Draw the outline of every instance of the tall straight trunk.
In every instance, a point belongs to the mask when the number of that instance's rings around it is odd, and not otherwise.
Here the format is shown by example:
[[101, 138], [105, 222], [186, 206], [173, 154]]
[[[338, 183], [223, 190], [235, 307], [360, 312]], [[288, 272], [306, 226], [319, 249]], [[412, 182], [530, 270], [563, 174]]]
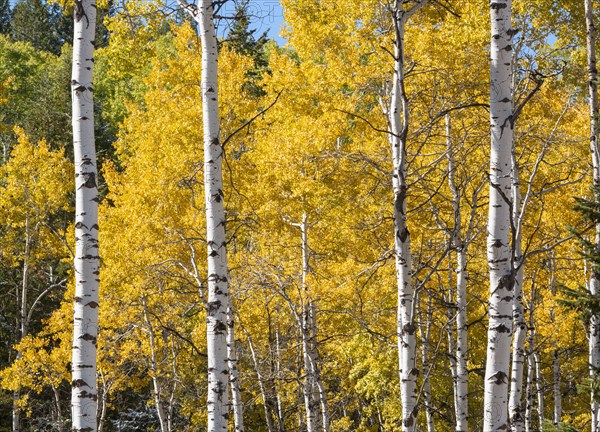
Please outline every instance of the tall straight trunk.
[[263, 400], [263, 404], [266, 424], [268, 432], [273, 432], [275, 431], [271, 415], [269, 411], [269, 406], [270, 404], [266, 388], [266, 383], [259, 366], [258, 359], [252, 340], [248, 332], [246, 331], [249, 346], [258, 381], [260, 393]]
[[208, 378], [208, 432], [226, 432], [228, 427], [228, 392], [229, 370], [227, 362], [227, 311], [229, 307], [229, 287], [225, 229], [224, 200], [222, 172], [223, 152], [219, 139], [220, 133], [220, 122], [218, 100], [218, 47], [213, 18], [213, 2], [209, 0], [200, 0], [199, 5], [199, 27], [202, 49], [202, 77], [201, 81], [204, 139], [204, 178], [207, 236], [208, 278], [207, 329]]
[[537, 401], [538, 425], [538, 432], [544, 432], [544, 404], [542, 383], [541, 366], [541, 360], [540, 355], [536, 347], [533, 351], [533, 357], [535, 365], [535, 378]]
[[431, 391], [430, 372], [431, 368], [430, 361], [430, 340], [432, 318], [431, 303], [431, 297], [429, 295], [427, 305], [427, 314], [425, 319], [423, 319], [423, 315], [419, 309], [419, 333], [421, 341], [421, 362], [424, 373], [422, 388], [425, 408], [427, 432], [435, 432], [434, 419], [433, 415], [434, 411], [431, 398]]
[[284, 422], [283, 405], [277, 384], [281, 379], [281, 359], [280, 334], [279, 329], [277, 326], [275, 335], [276, 347], [275, 356], [276, 354], [276, 374], [273, 386], [274, 391], [276, 400], [277, 415], [278, 427], [278, 432], [284, 432], [285, 430]]
[[239, 373], [237, 366], [237, 353], [235, 344], [234, 319], [233, 311], [230, 306], [227, 312], [227, 339], [228, 361], [230, 376], [230, 383], [232, 394], [232, 401], [231, 401], [234, 420], [234, 432], [244, 432], [243, 411], [243, 404], [241, 396]]
[[420, 0], [406, 11], [402, 1], [395, 1], [392, 18], [395, 32], [394, 71], [390, 102], [387, 112], [393, 167], [392, 181], [394, 197], [394, 230], [395, 258], [398, 295], [397, 304], [397, 327], [400, 387], [402, 411], [402, 432], [411, 432], [415, 430], [418, 412], [417, 401], [417, 377], [419, 373], [416, 362], [416, 329], [413, 310], [414, 290], [411, 281], [411, 262], [410, 235], [407, 225], [407, 206], [406, 199], [408, 187], [406, 165], [406, 144], [409, 127], [408, 97], [405, 91], [405, 55], [404, 40], [406, 23], [413, 14], [425, 4], [427, 0]]
[[146, 298], [144, 295], [142, 298], [142, 302], [144, 318], [148, 329], [148, 334], [151, 353], [151, 358], [150, 371], [152, 372], [153, 394], [158, 418], [161, 430], [161, 432], [170, 432], [167, 416], [164, 409], [164, 404], [162, 399], [159, 378], [158, 362], [156, 350], [155, 335], [154, 329], [149, 317]]
[[532, 432], [533, 402], [533, 388], [535, 375], [533, 358], [530, 352], [527, 356], [527, 376], [525, 392], [525, 398], [526, 402], [524, 424], [526, 432]]
[[523, 302], [524, 263], [522, 251], [521, 191], [520, 190], [519, 169], [516, 157], [516, 149], [513, 143], [511, 160], [512, 168], [512, 221], [515, 228], [513, 250], [514, 282], [514, 300], [512, 310], [513, 315], [514, 331], [512, 349], [512, 359], [510, 381], [509, 406], [509, 421], [512, 432], [522, 432], [524, 427], [522, 393], [525, 356], [525, 345], [527, 330], [524, 313]]
[[71, 399], [73, 431], [95, 432], [97, 428], [96, 346], [98, 326], [98, 298], [100, 261], [98, 246], [98, 202], [97, 173], [94, 128], [93, 91], [93, 74], [96, 16], [96, 5], [94, 0], [77, 0], [74, 9], [74, 32], [72, 78], [71, 84], [72, 96], [72, 117], [74, 152], [76, 200], [75, 217], [75, 236], [76, 246], [74, 263], [75, 283], [73, 347], [72, 356], [72, 395]]
[[218, 43], [215, 31], [214, 16], [214, 2], [210, 0], [198, 0], [198, 6], [192, 5], [185, 0], [178, 0], [180, 5], [187, 11], [198, 24], [202, 50], [202, 70], [201, 85], [203, 120], [204, 164], [204, 183], [206, 212], [208, 281], [207, 320], [208, 393], [207, 403], [208, 413], [208, 432], [226, 432], [228, 427], [229, 407], [229, 370], [227, 358], [227, 311], [230, 305], [228, 267], [226, 246], [224, 200], [222, 168], [223, 158], [223, 149], [220, 143], [220, 124], [218, 94]]
[[[600, 150], [598, 142], [598, 138], [600, 127], [597, 74], [596, 55], [596, 30], [593, 18], [594, 12], [591, 0], [584, 0], [587, 36], [587, 50], [588, 84], [590, 116], [590, 146], [592, 158], [593, 174], [593, 184], [595, 188], [600, 187]], [[590, 378], [595, 381], [599, 379], [600, 375], [600, 317], [597, 313], [593, 313], [590, 319], [589, 354]], [[592, 388], [591, 397], [591, 432], [600, 432], [600, 404], [595, 400], [600, 397]], [[589, 288], [592, 295], [596, 297], [600, 296], [600, 273], [592, 270], [590, 279]], [[595, 241], [596, 249], [600, 249], [600, 225], [596, 225], [596, 237]]]
[[449, 114], [445, 115], [448, 169], [448, 180], [451, 193], [454, 216], [454, 227], [452, 232], [451, 245], [455, 250], [457, 259], [456, 272], [456, 337], [454, 394], [455, 398], [456, 432], [468, 432], [468, 371], [467, 367], [468, 355], [467, 324], [467, 285], [466, 262], [467, 245], [462, 235], [461, 198], [455, 179], [456, 167], [454, 156], [455, 149], [453, 148], [451, 119]]
[[507, 407], [508, 397], [508, 379], [512, 325], [513, 285], [514, 276], [511, 260], [510, 232], [511, 160], [511, 152], [513, 140], [513, 129], [512, 118], [513, 110], [511, 80], [512, 44], [511, 13], [512, 9], [510, 0], [490, 2], [491, 34], [490, 61], [490, 111], [491, 133], [489, 208], [487, 252], [490, 276], [489, 320], [486, 369], [484, 387], [484, 432], [492, 432], [508, 429]]
[[[25, 246], [20, 300], [17, 324], [18, 328], [18, 342], [22, 342], [27, 334], [28, 318], [28, 310], [27, 306], [28, 302], [29, 274], [29, 266], [30, 244], [31, 239], [30, 232], [30, 226], [29, 215], [26, 215], [25, 234]], [[13, 393], [12, 422], [12, 428], [13, 432], [21, 432], [20, 408], [17, 401], [20, 399], [20, 391], [18, 390]], [[17, 350], [16, 357], [17, 360], [22, 357], [22, 353]]]
[[553, 355], [553, 381], [554, 399], [553, 420], [553, 424], [557, 426], [560, 422], [562, 417], [562, 396], [561, 392], [560, 369], [560, 364], [559, 353], [558, 349], [555, 349]]
[[304, 296], [301, 315], [299, 322], [301, 330], [303, 363], [305, 376], [304, 381], [303, 393], [306, 418], [306, 428], [307, 432], [316, 432], [317, 428], [318, 414], [318, 402], [313, 390], [316, 385], [313, 363], [311, 356], [313, 350], [312, 346], [313, 322], [311, 315], [313, 307], [309, 292], [308, 281], [308, 275], [310, 271], [308, 237], [308, 224], [307, 215], [303, 213], [302, 222], [296, 225], [301, 229], [302, 253], [302, 289]]

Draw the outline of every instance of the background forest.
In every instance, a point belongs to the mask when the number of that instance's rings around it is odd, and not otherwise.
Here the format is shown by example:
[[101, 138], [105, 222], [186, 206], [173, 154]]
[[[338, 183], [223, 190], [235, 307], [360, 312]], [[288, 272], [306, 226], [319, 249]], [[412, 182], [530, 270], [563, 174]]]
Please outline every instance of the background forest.
[[[269, 12], [268, 2], [230, 4], [217, 18], [219, 38], [219, 100], [231, 307], [228, 311], [230, 374], [246, 431], [482, 431], [483, 424], [489, 285], [486, 247], [490, 152], [489, 3], [475, 0], [427, 2], [406, 21], [404, 41], [404, 119], [402, 132], [390, 124], [398, 32], [386, 1], [283, 0], [285, 46], [252, 29]], [[101, 278], [98, 349], [98, 431], [205, 431], [207, 415], [207, 264], [201, 91], [202, 52], [196, 24], [178, 5], [151, 0], [99, 3], [94, 76], [95, 133], [99, 172]], [[513, 366], [523, 369], [522, 383], [512, 388], [513, 408], [528, 431], [589, 430], [591, 423], [590, 390], [599, 384], [590, 377], [588, 354], [589, 322], [598, 301], [585, 293], [591, 276], [598, 272], [593, 246], [597, 207], [580, 198], [593, 200], [584, 1], [514, 0], [512, 6], [512, 83], [514, 140], [511, 161], [511, 263], [514, 267]], [[73, 332], [74, 179], [70, 93], [73, 28], [71, 8], [38, 0], [0, 1], [0, 431], [26, 431], [70, 431], [71, 355]], [[412, 282], [411, 327], [399, 329], [399, 303], [395, 222], [400, 212], [406, 221], [412, 255], [405, 266]], [[398, 338], [405, 330], [415, 337], [416, 366], [408, 371], [415, 383], [415, 425], [402, 412]], [[389, 148], [400, 135], [406, 139], [405, 183], [396, 190], [396, 158]], [[399, 193], [407, 208], [397, 207]]]

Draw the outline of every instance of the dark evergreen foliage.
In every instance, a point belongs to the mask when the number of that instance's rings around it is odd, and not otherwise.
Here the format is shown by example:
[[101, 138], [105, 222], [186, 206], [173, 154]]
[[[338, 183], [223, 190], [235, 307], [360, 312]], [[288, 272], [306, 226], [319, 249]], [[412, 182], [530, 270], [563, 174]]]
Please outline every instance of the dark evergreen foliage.
[[258, 97], [265, 94], [259, 83], [263, 74], [268, 72], [268, 56], [265, 48], [269, 40], [266, 32], [257, 38], [254, 35], [257, 31], [250, 29], [251, 18], [248, 12], [248, 1], [245, 1], [237, 6], [232, 26], [227, 36], [227, 43], [235, 52], [252, 58], [254, 62], [254, 68], [247, 74], [248, 81], [245, 87], [248, 92], [253, 96]]

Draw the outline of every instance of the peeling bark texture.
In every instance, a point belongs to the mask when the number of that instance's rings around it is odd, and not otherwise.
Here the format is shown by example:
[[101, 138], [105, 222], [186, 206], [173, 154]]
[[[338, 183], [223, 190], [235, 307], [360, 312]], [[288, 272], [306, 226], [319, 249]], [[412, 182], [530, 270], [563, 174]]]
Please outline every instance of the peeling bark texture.
[[94, 131], [93, 90], [93, 75], [96, 14], [96, 5], [94, 0], [75, 0], [73, 58], [71, 89], [72, 97], [72, 117], [74, 152], [76, 198], [75, 221], [75, 237], [76, 241], [74, 266], [75, 280], [74, 325], [72, 361], [72, 430], [76, 432], [95, 432], [97, 428], [96, 345], [98, 326], [98, 297], [100, 260], [98, 246], [98, 207], [97, 170]]
[[230, 307], [227, 312], [227, 343], [228, 363], [230, 374], [230, 383], [232, 395], [231, 403], [234, 419], [234, 432], [244, 432], [243, 411], [243, 404], [241, 396], [239, 374], [237, 366], [237, 356], [235, 342], [235, 332], [234, 327], [235, 325], [233, 312]]
[[386, 112], [390, 128], [389, 139], [391, 146], [393, 169], [392, 179], [394, 196], [394, 222], [395, 258], [398, 291], [397, 332], [398, 342], [400, 387], [402, 410], [402, 432], [413, 432], [416, 427], [418, 410], [417, 405], [417, 381], [418, 371], [416, 361], [416, 328], [413, 314], [414, 291], [411, 281], [411, 265], [410, 234], [407, 224], [407, 205], [406, 200], [408, 184], [406, 177], [406, 144], [409, 127], [408, 97], [405, 91], [405, 75], [404, 40], [406, 23], [414, 13], [426, 4], [427, 0], [420, 0], [406, 11], [402, 2], [394, 2], [392, 17], [395, 35], [394, 44], [394, 74], [389, 107]]
[[455, 176], [456, 168], [452, 138], [452, 131], [450, 114], [445, 115], [447, 148], [448, 174], [449, 187], [452, 194], [452, 202], [454, 214], [454, 227], [452, 232], [451, 245], [456, 252], [457, 259], [456, 274], [456, 350], [450, 354], [455, 357], [453, 372], [456, 425], [455, 432], [468, 432], [468, 374], [467, 363], [468, 359], [467, 320], [467, 276], [466, 271], [467, 255], [467, 245], [462, 235], [462, 226], [460, 193], [456, 184]]
[[[590, 148], [592, 157], [593, 179], [593, 184], [596, 188], [600, 187], [600, 148], [598, 143], [600, 124], [600, 114], [598, 100], [598, 82], [596, 58], [596, 28], [593, 18], [594, 14], [592, 0], [584, 0], [587, 37], [587, 51], [588, 85], [590, 116]], [[600, 379], [598, 371], [600, 367], [600, 315], [592, 314], [590, 321], [589, 352], [590, 376], [592, 380]], [[594, 400], [598, 398], [592, 389], [591, 400], [591, 432], [600, 432], [600, 404]], [[590, 293], [594, 296], [600, 296], [600, 274], [592, 270], [589, 285]], [[600, 225], [596, 225], [596, 249], [600, 251]]]
[[490, 57], [490, 112], [491, 134], [490, 169], [490, 196], [488, 226], [487, 251], [490, 279], [489, 319], [486, 368], [484, 387], [484, 432], [504, 431], [508, 429], [508, 380], [512, 324], [513, 288], [514, 280], [509, 239], [511, 228], [510, 220], [511, 172], [511, 152], [513, 140], [513, 108], [511, 83], [512, 45], [511, 13], [512, 9], [511, 0], [503, 0], [490, 2], [491, 38]]

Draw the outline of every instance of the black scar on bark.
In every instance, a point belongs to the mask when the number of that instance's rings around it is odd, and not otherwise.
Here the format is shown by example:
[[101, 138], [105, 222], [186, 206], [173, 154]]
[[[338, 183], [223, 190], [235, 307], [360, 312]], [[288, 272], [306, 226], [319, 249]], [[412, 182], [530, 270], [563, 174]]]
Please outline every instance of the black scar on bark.
[[91, 226], [90, 231], [96, 229], [94, 230], [99, 230], [99, 228], [98, 224], [95, 224]]
[[81, 229], [83, 228], [87, 229], [87, 226], [81, 222], [77, 222], [75, 225], [76, 230], [77, 229]]
[[507, 4], [505, 3], [500, 3], [494, 2], [490, 4], [490, 8], [494, 10], [498, 10], [503, 9], [507, 7]]
[[227, 327], [226, 326], [223, 322], [219, 321], [215, 324], [214, 329], [215, 333], [218, 334], [222, 334], [226, 332], [227, 331]]
[[95, 336], [85, 333], [87, 334], [83, 334], [85, 335], [80, 336], [80, 340], [81, 339], [91, 342], [95, 345], [96, 343], [97, 338]]
[[[82, 160], [81, 165], [93, 165], [91, 158], [87, 157], [83, 157]], [[82, 119], [87, 119], [87, 117], [82, 117]]]
[[86, 428], [82, 428], [72, 429], [76, 432], [93, 432], [94, 430], [93, 428], [89, 427], [84, 427]]
[[494, 329], [499, 333], [510, 333], [511, 331], [511, 329], [503, 324], [501, 324]]
[[97, 186], [96, 181], [96, 177], [95, 173], [91, 172], [87, 173], [83, 173], [84, 178], [85, 178], [84, 182], [81, 186], [80, 188], [84, 187], [87, 188], [96, 188]]
[[97, 399], [97, 395], [95, 394], [90, 393], [86, 391], [82, 391], [78, 396], [80, 398], [92, 399], [92, 400], [96, 401]]
[[85, 305], [93, 309], [98, 308], [99, 304], [96, 302], [93, 301], [88, 303]]
[[209, 302], [208, 301], [207, 308], [209, 315], [217, 311], [221, 308], [221, 301], [219, 300], [215, 300], [217, 301]]
[[489, 380], [493, 380], [495, 384], [499, 385], [507, 383], [507, 375], [503, 371], [499, 371], [494, 374], [490, 376]]
[[404, 325], [402, 329], [403, 333], [405, 333], [409, 335], [414, 335], [416, 330], [416, 325], [415, 327], [414, 323], [408, 323]]
[[410, 370], [409, 375], [413, 375], [417, 377], [418, 377], [420, 373], [418, 369], [416, 368], [414, 368]]
[[81, 297], [77, 297], [77, 295], [74, 299], [75, 302], [77, 303], [81, 303], [82, 299]]
[[89, 387], [89, 385], [82, 379], [77, 379], [73, 381], [72, 380], [71, 386], [74, 388], [80, 388], [85, 386]]

